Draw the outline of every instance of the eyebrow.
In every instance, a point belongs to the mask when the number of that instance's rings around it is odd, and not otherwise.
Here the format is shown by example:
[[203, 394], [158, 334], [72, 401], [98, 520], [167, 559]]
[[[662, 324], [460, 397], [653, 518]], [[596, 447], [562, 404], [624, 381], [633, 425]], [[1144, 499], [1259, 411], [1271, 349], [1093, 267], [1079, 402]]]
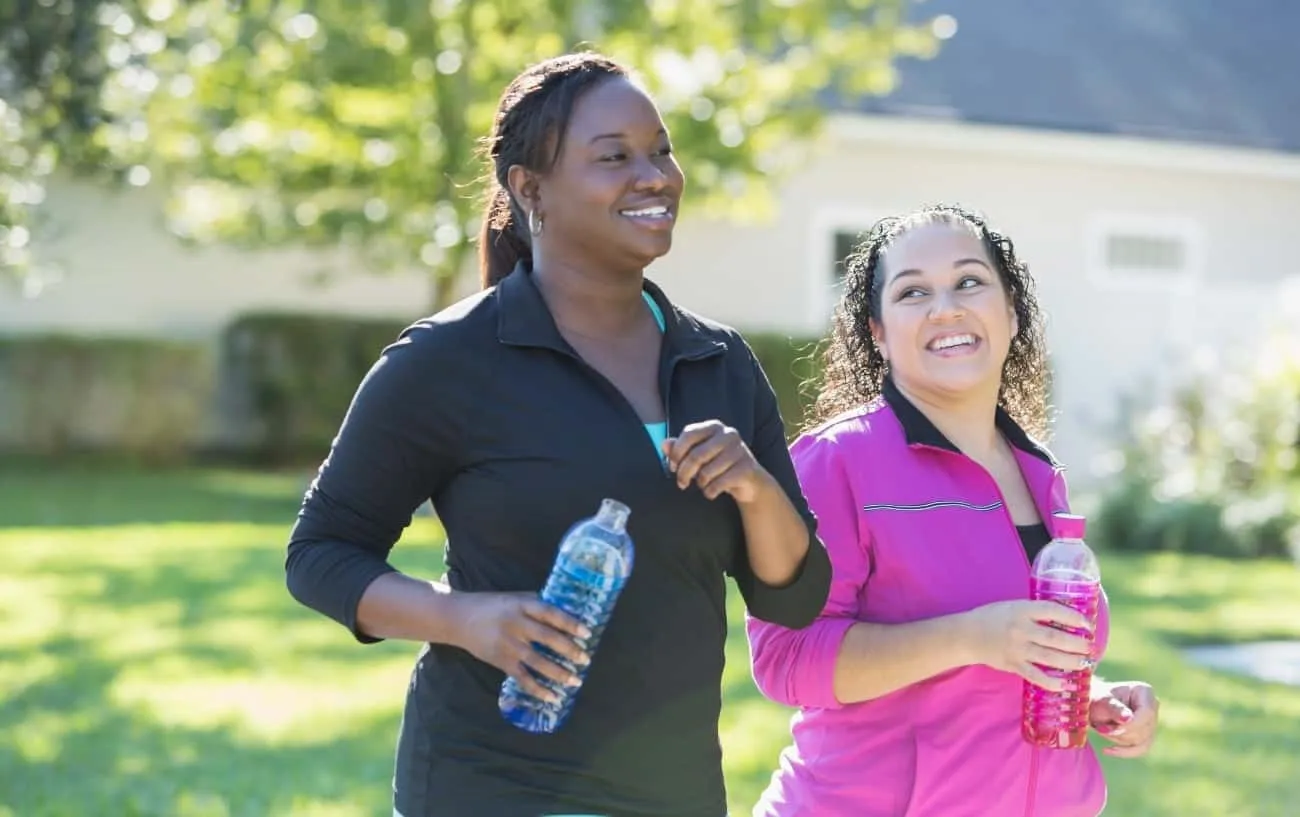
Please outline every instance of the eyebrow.
[[[970, 257], [961, 259], [953, 263], [954, 269], [973, 264], [983, 267], [987, 270], [991, 270], [988, 264], [979, 258]], [[890, 282], [895, 281], [905, 277], [914, 277], [922, 274], [922, 270], [915, 268], [909, 268], [900, 271], [894, 275]]]
[[[599, 141], [607, 139], [623, 139], [627, 138], [627, 134], [620, 132], [607, 133], [595, 135], [589, 140], [589, 144], [593, 144]], [[656, 131], [656, 136], [664, 135], [668, 134], [665, 128], [661, 128]]]

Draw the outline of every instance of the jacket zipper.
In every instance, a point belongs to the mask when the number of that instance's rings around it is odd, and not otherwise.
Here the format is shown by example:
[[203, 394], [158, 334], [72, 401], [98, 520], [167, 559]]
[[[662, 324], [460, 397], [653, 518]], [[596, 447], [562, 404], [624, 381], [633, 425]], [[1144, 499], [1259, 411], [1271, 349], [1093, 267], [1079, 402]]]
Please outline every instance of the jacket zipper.
[[[702, 360], [719, 354], [722, 350], [715, 348], [698, 350], [687, 353], [679, 353], [670, 358], [661, 372], [660, 385], [661, 398], [663, 402], [666, 434], [670, 439], [675, 435], [672, 423], [670, 392], [676, 366], [681, 362]], [[656, 451], [659, 463], [665, 475], [670, 475], [667, 462], [665, 457], [660, 456], [661, 452]]]
[[[646, 432], [645, 425], [628, 399], [610, 380], [584, 360], [581, 356], [573, 352], [567, 352], [569, 356], [578, 362], [586, 371], [618, 404], [622, 405], [635, 421], [641, 437], [649, 442], [657, 463], [664, 474], [669, 475], [667, 463], [654, 442]], [[676, 354], [660, 367], [660, 388], [664, 411], [664, 421], [668, 438], [673, 436], [670, 411], [670, 388], [676, 366], [679, 362], [701, 360], [718, 354], [722, 351], [718, 349], [703, 349], [688, 353]]]
[[[1005, 497], [993, 476], [984, 468], [963, 454], [932, 446], [927, 446], [950, 454], [955, 453], [981, 471], [992, 485], [1001, 505], [1003, 515], [1016, 539], [1019, 540], [1019, 532], [1011, 515]], [[1035, 805], [1039, 759], [1039, 748], [1031, 746], [1031, 758], [1025, 803], [1024, 817], [1032, 817]], [[1026, 584], [1028, 585], [1032, 570], [1032, 566], [1022, 546], [1017, 551], [1026, 569]], [[1051, 515], [1050, 496], [1051, 487], [1049, 485], [1048, 504], [1038, 508], [1040, 515]], [[1042, 520], [1051, 536], [1052, 532], [1050, 517]], [[1057, 475], [1056, 469], [1053, 469], [1053, 485]], [[1039, 504], [1036, 497], [1035, 504]]]
[[[1032, 749], [1030, 771], [1025, 811], [1025, 817], [1032, 817], [1036, 801], [1037, 780], [1039, 771], [1040, 747], [1034, 745]], [[1053, 529], [1051, 516], [1053, 512], [1051, 505], [1052, 490], [1056, 487], [1056, 482], [1060, 475], [1060, 470], [1054, 467], [1052, 473], [1052, 480], [1049, 485], [1045, 503], [1041, 506], [1045, 511], [1044, 523], [1047, 528], [1050, 538], [1055, 536]], [[1028, 564], [1027, 554], [1025, 560]], [[1032, 564], [1030, 570], [1032, 574]]]
[[1030, 770], [1024, 817], [1032, 817], [1033, 812], [1036, 799], [1039, 753], [1039, 747], [1032, 747]]
[[[718, 342], [707, 348], [698, 348], [688, 352], [678, 352], [665, 362], [662, 357], [668, 343], [668, 332], [666, 327], [661, 334], [661, 357], [658, 368], [659, 383], [664, 412], [664, 423], [667, 437], [673, 437], [670, 412], [670, 388], [675, 367], [679, 362], [701, 360], [724, 353], [726, 347]], [[578, 363], [616, 403], [621, 404], [635, 421], [642, 439], [649, 438], [645, 426], [635, 408], [623, 393], [606, 377], [591, 365], [569, 344], [561, 339], [561, 347], [549, 343], [543, 346], [567, 356]], [[669, 475], [666, 459], [653, 439], [649, 439], [655, 460], [663, 474]]]
[[[1031, 756], [1028, 782], [1026, 795], [1024, 817], [1032, 817], [1036, 798], [1036, 791], [1038, 768], [1038, 747], [1034, 746], [1031, 750]], [[995, 479], [983, 467], [976, 464], [980, 469], [984, 471], [998, 496], [1002, 506], [1003, 515], [1016, 538], [1019, 542], [1019, 532], [1011, 515], [1004, 496]], [[1023, 546], [1016, 548], [1026, 569], [1026, 586], [1028, 587], [1032, 573], [1032, 566], [1025, 551]], [[1050, 520], [1044, 520], [1044, 524], [1048, 526], [1050, 536]]]

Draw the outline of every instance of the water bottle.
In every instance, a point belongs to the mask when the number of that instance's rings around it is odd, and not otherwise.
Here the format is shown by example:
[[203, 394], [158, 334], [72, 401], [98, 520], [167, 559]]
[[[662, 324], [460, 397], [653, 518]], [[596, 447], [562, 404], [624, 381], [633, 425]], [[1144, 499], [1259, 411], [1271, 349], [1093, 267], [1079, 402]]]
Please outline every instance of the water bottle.
[[[1085, 517], [1071, 514], [1056, 514], [1056, 536], [1035, 558], [1031, 572], [1031, 599], [1057, 602], [1069, 606], [1084, 615], [1095, 629], [1101, 596], [1100, 570], [1094, 552], [1084, 543]], [[1027, 741], [1038, 746], [1061, 749], [1081, 748], [1086, 744], [1089, 720], [1090, 690], [1093, 671], [1091, 665], [1075, 670], [1065, 671], [1038, 665], [1049, 676], [1065, 679], [1067, 688], [1061, 692], [1051, 692], [1025, 680], [1023, 687], [1022, 734]], [[1069, 632], [1092, 640], [1093, 632], [1060, 627]]]
[[[595, 515], [577, 522], [562, 539], [552, 571], [541, 593], [541, 599], [575, 618], [588, 628], [590, 635], [587, 639], [574, 639], [592, 659], [618, 598], [630, 575], [635, 550], [626, 529], [630, 509], [619, 501], [604, 499]], [[577, 676], [580, 680], [574, 686], [563, 686], [526, 667], [540, 685], [561, 696], [559, 702], [551, 703], [524, 692], [514, 678], [508, 676], [501, 688], [498, 705], [506, 720], [523, 730], [536, 733], [550, 733], [559, 728], [569, 716], [587, 672], [587, 666], [580, 667], [541, 644], [534, 642], [533, 648]]]

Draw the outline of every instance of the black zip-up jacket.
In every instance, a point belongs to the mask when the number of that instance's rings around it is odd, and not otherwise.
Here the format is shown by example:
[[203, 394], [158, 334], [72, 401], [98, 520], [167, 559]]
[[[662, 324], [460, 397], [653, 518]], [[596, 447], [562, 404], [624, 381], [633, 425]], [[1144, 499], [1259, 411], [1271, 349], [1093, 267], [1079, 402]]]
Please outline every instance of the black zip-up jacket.
[[419, 506], [430, 497], [447, 535], [446, 580], [455, 591], [538, 591], [545, 582], [562, 536], [573, 522], [594, 513], [603, 497], [616, 498], [631, 507], [629, 528], [636, 550], [634, 570], [605, 632], [569, 721], [550, 736], [525, 733], [504, 721], [496, 706], [503, 673], [455, 647], [433, 643], [421, 650], [409, 689], [396, 760], [395, 807], [403, 817], [532, 817], [561, 811], [625, 817], [723, 817], [727, 811], [718, 730], [726, 633], [725, 576], [734, 577], [752, 615], [793, 628], [807, 626], [823, 608], [830, 582], [830, 564], [794, 474], [774, 393], [756, 358], [737, 332], [675, 307], [652, 282], [644, 285], [666, 318], [659, 376], [671, 437], [689, 423], [717, 419], [737, 429], [762, 465], [777, 479], [807, 523], [810, 550], [793, 583], [779, 588], [763, 584], [751, 571], [738, 508], [727, 495], [710, 502], [696, 487], [678, 489], [633, 408], [610, 382], [582, 361], [560, 334], [527, 268], [520, 267], [498, 285], [411, 326], [386, 350], [363, 382], [302, 507], [288, 547], [287, 583], [294, 598], [346, 626], [364, 643], [376, 640], [356, 630], [356, 606], [368, 583], [392, 569], [386, 557]]

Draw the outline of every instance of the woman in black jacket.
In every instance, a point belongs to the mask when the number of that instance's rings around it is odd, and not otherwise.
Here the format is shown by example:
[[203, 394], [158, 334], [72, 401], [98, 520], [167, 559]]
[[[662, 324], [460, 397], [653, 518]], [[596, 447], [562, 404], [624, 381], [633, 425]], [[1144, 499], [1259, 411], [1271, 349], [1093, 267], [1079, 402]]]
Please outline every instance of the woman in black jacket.
[[[734, 577], [752, 615], [798, 629], [814, 619], [829, 593], [829, 563], [794, 475], [775, 396], [756, 358], [737, 332], [681, 309], [643, 275], [644, 267], [668, 251], [684, 182], [656, 107], [623, 67], [598, 55], [576, 53], [531, 66], [504, 90], [488, 146], [495, 181], [480, 239], [484, 291], [410, 327], [386, 350], [361, 385], [328, 457], [307, 495], [289, 546], [287, 580], [294, 598], [343, 624], [363, 643], [393, 637], [425, 642], [409, 686], [396, 763], [394, 810], [403, 817], [533, 817], [560, 812], [643, 817], [724, 817], [727, 808], [718, 732], [726, 624], [725, 575]], [[537, 599], [567, 527], [594, 512], [605, 496], [628, 504], [636, 561], [567, 724], [552, 734], [529, 734], [505, 722], [496, 706], [505, 675], [544, 696], [527, 668], [564, 683], [567, 673], [530, 646], [537, 641], [578, 661], [574, 623]], [[385, 559], [418, 506], [430, 498], [447, 533], [447, 583], [413, 579], [396, 571]]]

